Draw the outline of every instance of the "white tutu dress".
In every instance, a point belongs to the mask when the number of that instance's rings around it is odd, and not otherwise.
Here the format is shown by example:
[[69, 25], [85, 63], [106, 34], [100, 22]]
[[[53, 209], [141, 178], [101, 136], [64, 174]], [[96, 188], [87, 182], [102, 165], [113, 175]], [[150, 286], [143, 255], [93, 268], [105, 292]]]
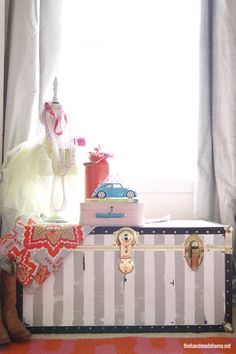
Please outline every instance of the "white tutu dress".
[[2, 235], [11, 231], [17, 217], [21, 215], [35, 216], [40, 217], [45, 221], [56, 222], [62, 220], [73, 221], [77, 222], [79, 219], [80, 202], [83, 195], [83, 189], [81, 185], [81, 180], [82, 169], [78, 168], [78, 158], [76, 152], [77, 147], [85, 145], [85, 140], [82, 138], [77, 138], [71, 139], [68, 135], [68, 123], [67, 118], [60, 104], [50, 103], [46, 102], [40, 118], [45, 127], [45, 137], [37, 142], [33, 144], [29, 142], [24, 142], [18, 145], [9, 152], [2, 168], [1, 197], [2, 229]]

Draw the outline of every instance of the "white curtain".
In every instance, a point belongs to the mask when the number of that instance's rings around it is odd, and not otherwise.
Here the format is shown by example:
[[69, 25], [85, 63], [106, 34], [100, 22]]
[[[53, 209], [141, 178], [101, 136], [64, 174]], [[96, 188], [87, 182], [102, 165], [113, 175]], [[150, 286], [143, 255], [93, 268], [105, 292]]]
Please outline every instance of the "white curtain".
[[0, 1], [0, 156], [2, 156], [2, 142], [3, 130], [2, 132], [3, 126], [3, 106], [4, 98], [3, 100], [4, 94], [4, 89], [3, 91], [4, 83], [4, 58], [5, 38], [5, 1], [1, 0]]
[[6, 84], [5, 97], [4, 132], [4, 158], [9, 150], [18, 144], [29, 139], [37, 134], [39, 123], [38, 117], [49, 86], [51, 86], [58, 69], [61, 35], [62, 0], [10, 0], [9, 4], [7, 33], [5, 71], [5, 80]]
[[[26, 180], [22, 182], [22, 189], [20, 185], [20, 171], [32, 171], [32, 158], [29, 162], [26, 155], [24, 159], [18, 159], [18, 166], [14, 173], [9, 177], [5, 178], [5, 170], [12, 158], [16, 155], [18, 147], [31, 140], [36, 144], [39, 137], [39, 133], [43, 132], [42, 124], [40, 124], [39, 115], [43, 106], [43, 102], [52, 98], [53, 94], [53, 81], [58, 69], [61, 37], [62, 0], [5, 0], [6, 14], [6, 32], [5, 53], [4, 88], [3, 131], [3, 141], [2, 145], [3, 153], [3, 167], [2, 171], [3, 181], [1, 184], [8, 183], [16, 188], [12, 191], [13, 197], [9, 197], [11, 200], [11, 207], [5, 208], [4, 204], [6, 199], [2, 190], [0, 198], [2, 211], [2, 234], [10, 232], [18, 212], [19, 212], [19, 205], [28, 204], [28, 210], [31, 210], [31, 199], [30, 195], [25, 196], [24, 189], [30, 182]], [[51, 96], [48, 97], [49, 88], [51, 88]], [[11, 183], [13, 176], [17, 182]]]
[[[233, 226], [235, 230], [236, 202], [236, 82], [235, 78], [236, 58], [236, 4], [235, 0], [202, 0], [201, 41], [200, 102], [199, 133], [198, 166], [198, 175], [196, 187], [195, 216], [197, 218], [210, 220]], [[233, 244], [234, 253], [233, 264], [233, 284], [234, 294], [236, 294], [236, 240], [234, 235]]]

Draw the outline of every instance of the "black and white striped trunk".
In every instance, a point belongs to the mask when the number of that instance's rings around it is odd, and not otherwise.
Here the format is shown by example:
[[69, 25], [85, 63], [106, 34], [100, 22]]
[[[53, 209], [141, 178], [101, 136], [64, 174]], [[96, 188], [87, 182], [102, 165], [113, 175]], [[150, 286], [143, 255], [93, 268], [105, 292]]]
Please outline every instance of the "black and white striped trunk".
[[[113, 233], [120, 227], [97, 227], [85, 238], [84, 243], [68, 255], [60, 269], [48, 278], [42, 286], [32, 295], [25, 290], [23, 294], [23, 318], [26, 324], [30, 326], [34, 332], [91, 332], [102, 332], [106, 331], [117, 332], [128, 331], [132, 332], [177, 331], [220, 331], [227, 330], [232, 331], [231, 292], [231, 231], [222, 225], [196, 221], [189, 222], [167, 222], [152, 226], [132, 228], [139, 233], [138, 244], [133, 247], [133, 255], [134, 269], [128, 274], [123, 274], [118, 268], [120, 260], [120, 253]], [[184, 248], [186, 239], [193, 234], [197, 234], [204, 243], [204, 255], [203, 260], [197, 271], [193, 271], [186, 262]]]

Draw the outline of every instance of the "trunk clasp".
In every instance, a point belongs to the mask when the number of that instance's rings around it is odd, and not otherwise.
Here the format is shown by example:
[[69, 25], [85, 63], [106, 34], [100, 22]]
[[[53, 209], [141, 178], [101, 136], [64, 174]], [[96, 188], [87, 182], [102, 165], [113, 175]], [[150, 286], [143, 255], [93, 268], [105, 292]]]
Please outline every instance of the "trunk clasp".
[[194, 234], [195, 235], [191, 235], [186, 239], [185, 244], [185, 258], [190, 268], [194, 271], [198, 270], [203, 260], [204, 256], [204, 246], [203, 242], [199, 236]]
[[124, 227], [113, 233], [116, 238], [116, 244], [119, 246], [120, 250], [120, 258], [119, 269], [122, 273], [126, 274], [131, 272], [134, 268], [134, 263], [132, 258], [133, 256], [133, 247], [136, 243], [138, 238], [138, 232], [137, 232], [132, 229], [127, 227]]

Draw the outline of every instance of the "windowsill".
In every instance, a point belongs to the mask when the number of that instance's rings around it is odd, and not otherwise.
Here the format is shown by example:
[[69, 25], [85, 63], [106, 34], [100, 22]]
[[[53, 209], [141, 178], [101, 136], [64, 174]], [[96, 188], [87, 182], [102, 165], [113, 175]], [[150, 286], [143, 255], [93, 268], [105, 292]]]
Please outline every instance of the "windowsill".
[[132, 178], [130, 177], [125, 179], [124, 184], [129, 187], [136, 190], [139, 193], [188, 193], [192, 194], [194, 191], [194, 183], [193, 179], [175, 178], [170, 178], [148, 177]]

